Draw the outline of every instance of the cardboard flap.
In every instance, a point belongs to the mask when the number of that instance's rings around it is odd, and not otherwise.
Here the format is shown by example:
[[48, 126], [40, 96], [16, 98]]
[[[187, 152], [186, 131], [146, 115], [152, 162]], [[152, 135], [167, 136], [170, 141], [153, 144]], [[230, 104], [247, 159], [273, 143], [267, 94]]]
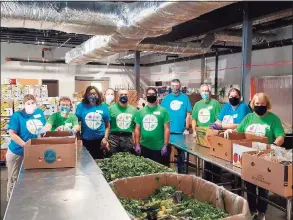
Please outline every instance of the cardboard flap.
[[76, 142], [76, 138], [74, 137], [53, 138], [47, 137], [49, 138], [42, 138], [32, 139], [26, 143], [25, 147], [29, 146], [38, 145], [58, 144], [72, 144]]
[[56, 131], [54, 132], [46, 132], [46, 135], [43, 137], [65, 137], [74, 136], [68, 131]]

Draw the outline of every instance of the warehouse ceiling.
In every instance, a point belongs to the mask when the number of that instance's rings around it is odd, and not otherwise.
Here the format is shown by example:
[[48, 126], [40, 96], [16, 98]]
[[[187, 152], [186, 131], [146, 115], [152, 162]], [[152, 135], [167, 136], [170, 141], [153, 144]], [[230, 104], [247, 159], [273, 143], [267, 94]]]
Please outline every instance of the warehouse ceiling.
[[[85, 17], [82, 13], [70, 19], [79, 25], [56, 26], [50, 25], [45, 26], [44, 22], [38, 23], [31, 23], [25, 26], [30, 28], [23, 28], [23, 22], [14, 22], [12, 26], [7, 20], [4, 22], [3, 18], [9, 18], [10, 14], [3, 14], [3, 6], [1, 2], [1, 42], [15, 43], [34, 44], [55, 47], [67, 47], [72, 48], [80, 45], [94, 36], [98, 34], [94, 27], [104, 25], [103, 34], [109, 34], [106, 32], [112, 32], [117, 22], [125, 22], [127, 12], [126, 8], [133, 10], [151, 3], [132, 2], [127, 4], [128, 6], [121, 12], [121, 5], [126, 3], [121, 2], [109, 3], [89, 2], [81, 4], [77, 2], [61, 2], [54, 6], [56, 11], [65, 7], [80, 10], [91, 9], [90, 12], [100, 12], [99, 16], [101, 19], [106, 12], [112, 14], [112, 19], [106, 19], [102, 20], [91, 18], [91, 13]], [[171, 48], [193, 48], [192, 53], [197, 53], [196, 48], [202, 49], [203, 41], [214, 42], [208, 51], [219, 50], [229, 50], [241, 47], [241, 25], [243, 17], [244, 2], [237, 2], [232, 4], [218, 8], [193, 19], [187, 21], [174, 26], [165, 33], [157, 30], [153, 31], [152, 37], [142, 38], [140, 50], [149, 52], [142, 53], [145, 57], [152, 54], [151, 50], [158, 51], [158, 46], [153, 47], [145, 45], [160, 45], [159, 51], [168, 53], [167, 46]], [[271, 30], [292, 25], [292, 2], [275, 2], [266, 2], [266, 7], [263, 6], [263, 2], [249, 2], [250, 13], [254, 21], [253, 26], [254, 40], [254, 44], [259, 44], [276, 40], [282, 40], [276, 33], [272, 34]], [[26, 11], [21, 8], [10, 7], [12, 12], [17, 12], [18, 17], [13, 17], [13, 21], [17, 20], [21, 21], [21, 17]], [[117, 59], [118, 62], [131, 62], [133, 58], [132, 52], [128, 52], [127, 56]], [[61, 15], [57, 18], [50, 11], [43, 14], [46, 19], [64, 19]], [[94, 25], [85, 29], [83, 24], [89, 20]], [[122, 20], [115, 15], [125, 13]], [[171, 51], [174, 53], [180, 53], [180, 51]], [[159, 8], [160, 3], [156, 3]], [[52, 28], [57, 29], [61, 30], [52, 30]], [[40, 4], [35, 1], [34, 4]]]

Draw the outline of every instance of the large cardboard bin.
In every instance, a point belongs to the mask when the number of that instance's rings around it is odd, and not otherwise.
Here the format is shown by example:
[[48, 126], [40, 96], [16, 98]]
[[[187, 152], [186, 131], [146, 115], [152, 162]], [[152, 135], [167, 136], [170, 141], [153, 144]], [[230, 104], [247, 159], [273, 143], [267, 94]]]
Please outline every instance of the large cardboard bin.
[[234, 132], [229, 135], [229, 139], [225, 139], [223, 133], [216, 135], [209, 136], [209, 141], [211, 146], [210, 151], [210, 155], [220, 158], [224, 160], [232, 162], [233, 160], [233, 155], [232, 157], [233, 151], [233, 144], [248, 145], [252, 143], [250, 142], [256, 142], [267, 143], [268, 141], [266, 137], [262, 137], [244, 133], [240, 133]]
[[249, 210], [247, 201], [243, 198], [237, 195], [232, 193], [227, 190], [212, 183], [204, 180], [198, 177], [190, 175], [174, 174], [169, 174], [165, 173], [163, 174], [154, 174], [137, 177], [126, 178], [113, 181], [110, 185], [114, 191], [117, 196], [126, 198], [135, 199], [143, 199], [147, 198], [155, 192], [155, 190], [165, 185], [174, 186], [179, 190], [188, 195], [200, 201], [204, 201], [209, 202], [216, 207], [225, 209], [229, 216], [224, 220], [250, 220], [251, 216]]
[[[242, 170], [241, 175], [242, 179], [246, 181], [254, 184], [270, 191], [279, 195], [283, 197], [291, 197], [293, 194], [292, 171], [292, 164], [288, 166], [278, 163], [266, 160], [252, 155], [259, 151], [254, 151], [250, 152], [245, 152], [242, 157]], [[271, 150], [266, 150], [259, 153], [266, 153]]]
[[24, 169], [47, 168], [55, 168], [74, 167], [76, 166], [77, 158], [77, 141], [75, 137], [43, 137], [45, 138], [32, 139], [25, 144], [24, 149]]
[[197, 144], [201, 146], [209, 148], [211, 147], [210, 144], [209, 140], [210, 136], [217, 135], [222, 131], [217, 130], [213, 130], [209, 128], [200, 127], [196, 127], [196, 134], [197, 132], [196, 140]]

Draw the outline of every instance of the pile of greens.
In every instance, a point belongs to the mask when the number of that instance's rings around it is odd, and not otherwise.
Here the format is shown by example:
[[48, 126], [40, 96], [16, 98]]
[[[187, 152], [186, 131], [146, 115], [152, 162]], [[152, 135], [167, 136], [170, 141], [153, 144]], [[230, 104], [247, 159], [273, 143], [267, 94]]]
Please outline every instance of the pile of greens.
[[114, 180], [118, 178], [124, 178], [129, 177], [140, 176], [148, 174], [160, 173], [169, 172], [175, 172], [174, 170], [145, 158], [133, 155], [129, 153], [123, 153], [118, 153], [109, 158], [107, 158], [98, 162], [98, 166], [100, 167], [103, 172], [105, 179], [109, 182]]
[[127, 211], [127, 212], [138, 220], [151, 219], [155, 219], [190, 220], [216, 220], [228, 217], [228, 214], [222, 209], [216, 208], [211, 204], [205, 202], [201, 202], [185, 195], [182, 192], [176, 191], [176, 188], [171, 186], [164, 186], [159, 189], [155, 191], [155, 193], [145, 200], [136, 200], [132, 199], [120, 198], [119, 199], [121, 203]]

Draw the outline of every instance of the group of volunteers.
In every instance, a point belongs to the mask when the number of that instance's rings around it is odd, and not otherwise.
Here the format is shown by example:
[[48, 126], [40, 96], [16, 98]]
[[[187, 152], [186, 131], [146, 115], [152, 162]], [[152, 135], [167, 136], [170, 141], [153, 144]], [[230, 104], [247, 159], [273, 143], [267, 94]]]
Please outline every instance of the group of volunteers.
[[[81, 102], [77, 107], [75, 113], [71, 113], [72, 109], [71, 99], [67, 97], [61, 97], [59, 101], [59, 111], [52, 115], [46, 120], [42, 111], [37, 107], [35, 98], [32, 94], [24, 96], [24, 109], [14, 113], [10, 120], [8, 128], [11, 140], [6, 156], [8, 171], [8, 177], [7, 198], [9, 198], [13, 185], [16, 181], [23, 158], [23, 148], [26, 142], [33, 138], [37, 138], [49, 131], [68, 131], [73, 135], [80, 131], [83, 145], [89, 152], [94, 159], [101, 159], [112, 155], [118, 152], [128, 152], [148, 158], [168, 166], [171, 151], [170, 140], [170, 135], [190, 135], [190, 123], [192, 127], [192, 135], [196, 138], [196, 127], [208, 127], [217, 130], [225, 130], [226, 135], [234, 131], [241, 133], [245, 132], [268, 138], [268, 143], [278, 146], [283, 145], [285, 134], [280, 119], [271, 112], [272, 106], [270, 99], [265, 93], [256, 93], [249, 106], [241, 101], [241, 92], [233, 87], [228, 94], [229, 103], [224, 104], [222, 108], [219, 102], [211, 97], [211, 88], [207, 85], [201, 85], [200, 90], [201, 100], [195, 103], [193, 110], [190, 102], [189, 97], [181, 92], [181, 83], [177, 78], [171, 81], [171, 92], [159, 103], [157, 90], [152, 87], [147, 88], [145, 94], [147, 104], [139, 110], [130, 104], [128, 90], [119, 90], [117, 94], [117, 104], [115, 100], [115, 91], [109, 87], [103, 95], [95, 86], [88, 86]], [[257, 218], [262, 219], [267, 208], [267, 203], [248, 194], [248, 200], [250, 208]], [[177, 164], [179, 173], [184, 173], [185, 153], [178, 150]], [[221, 169], [207, 162], [204, 167], [218, 174]], [[259, 187], [258, 192], [259, 196], [268, 198], [268, 191]], [[256, 195], [256, 186], [247, 182], [247, 189]], [[205, 179], [212, 181], [210, 174], [205, 172]]]

